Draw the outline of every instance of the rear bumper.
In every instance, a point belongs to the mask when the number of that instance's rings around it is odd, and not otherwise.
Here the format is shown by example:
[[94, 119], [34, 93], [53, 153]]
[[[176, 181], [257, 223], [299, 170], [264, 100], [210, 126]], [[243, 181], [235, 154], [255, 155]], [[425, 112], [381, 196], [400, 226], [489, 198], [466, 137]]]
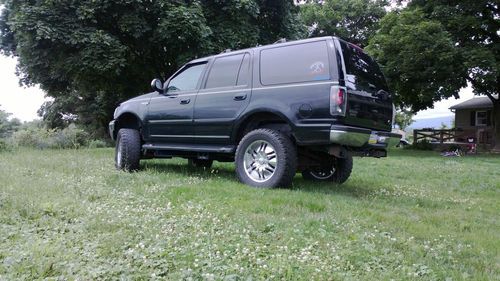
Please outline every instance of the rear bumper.
[[109, 123], [108, 128], [109, 126], [109, 132], [110, 136], [113, 141], [115, 140], [114, 137], [114, 136], [115, 120], [113, 120]]
[[351, 147], [368, 148], [375, 148], [384, 149], [388, 147], [392, 147], [397, 145], [401, 139], [401, 135], [389, 132], [379, 131], [373, 131], [369, 129], [337, 125], [332, 125], [330, 132], [330, 142], [333, 143]]

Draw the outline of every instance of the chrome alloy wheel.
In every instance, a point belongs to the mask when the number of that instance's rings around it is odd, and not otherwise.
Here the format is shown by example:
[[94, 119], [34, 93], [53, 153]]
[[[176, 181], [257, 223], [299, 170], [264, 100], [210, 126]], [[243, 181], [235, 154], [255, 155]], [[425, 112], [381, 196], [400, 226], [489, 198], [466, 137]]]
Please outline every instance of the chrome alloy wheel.
[[244, 169], [247, 175], [251, 179], [256, 182], [264, 182], [270, 179], [274, 175], [277, 165], [277, 155], [275, 149], [269, 142], [262, 140], [257, 140], [249, 145], [245, 151], [244, 160]]
[[324, 170], [312, 171], [311, 170], [310, 175], [318, 180], [325, 180], [331, 177], [335, 172], [335, 168], [332, 167], [330, 170]]

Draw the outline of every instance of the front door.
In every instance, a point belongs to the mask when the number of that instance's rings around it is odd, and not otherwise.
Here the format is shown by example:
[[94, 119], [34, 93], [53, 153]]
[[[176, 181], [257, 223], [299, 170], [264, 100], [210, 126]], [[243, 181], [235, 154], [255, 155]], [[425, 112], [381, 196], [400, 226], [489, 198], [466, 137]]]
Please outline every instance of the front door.
[[250, 53], [242, 53], [218, 57], [214, 61], [211, 66], [204, 86], [198, 93], [196, 100], [194, 111], [194, 117], [195, 135], [200, 143], [225, 144], [229, 143], [234, 120], [238, 117], [248, 104], [251, 93], [251, 78]]
[[206, 67], [206, 63], [198, 63], [196, 64], [187, 65], [171, 78], [167, 87], [166, 93], [158, 95], [150, 100], [149, 110], [147, 116], [147, 121], [149, 139], [154, 143], [194, 143], [193, 116], [194, 104], [200, 81]]

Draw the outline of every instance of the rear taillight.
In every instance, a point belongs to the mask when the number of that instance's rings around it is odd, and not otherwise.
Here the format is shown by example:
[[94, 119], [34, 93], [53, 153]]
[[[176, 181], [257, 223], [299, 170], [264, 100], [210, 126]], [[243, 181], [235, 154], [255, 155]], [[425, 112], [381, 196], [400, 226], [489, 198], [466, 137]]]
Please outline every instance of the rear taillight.
[[347, 92], [345, 88], [338, 86], [332, 86], [330, 92], [330, 114], [338, 116], [338, 115], [343, 116], [345, 116], [346, 111], [347, 97]]

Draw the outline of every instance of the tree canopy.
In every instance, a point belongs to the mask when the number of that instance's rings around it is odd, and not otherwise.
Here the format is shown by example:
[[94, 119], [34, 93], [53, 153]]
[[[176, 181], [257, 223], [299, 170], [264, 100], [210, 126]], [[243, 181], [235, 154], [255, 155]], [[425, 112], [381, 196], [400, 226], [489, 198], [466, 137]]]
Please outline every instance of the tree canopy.
[[97, 128], [104, 128], [118, 102], [148, 90], [149, 81], [155, 77], [165, 78], [188, 60], [230, 48], [234, 49], [269, 43], [283, 37], [292, 39], [300, 36], [302, 26], [299, 21], [296, 7], [291, 0], [268, 1], [262, 0], [200, 1], [176, 1], [156, 0], [150, 1], [128, 0], [114, 0], [92, 1], [88, 0], [34, 1], [23, 1], [3, 0], [4, 8], [0, 17], [0, 53], [18, 57], [18, 74], [23, 85], [38, 84], [54, 100], [44, 105], [40, 111], [53, 126], [62, 124], [55, 119], [74, 114], [79, 122]]
[[434, 102], [453, 96], [458, 97], [459, 90], [467, 85], [463, 76], [466, 74], [466, 69], [460, 60], [460, 56], [450, 36], [439, 22], [426, 19], [423, 13], [418, 11], [412, 11], [392, 12], [382, 19], [380, 31], [370, 41], [367, 51], [376, 57], [377, 61], [381, 64], [385, 75], [388, 80], [391, 89], [395, 94], [395, 102], [404, 107], [410, 107], [416, 112], [433, 106]]
[[308, 28], [311, 37], [334, 35], [361, 46], [366, 46], [369, 40], [378, 29], [380, 20], [386, 13], [385, 7], [390, 3], [386, 0], [376, 0], [372, 1], [362, 0], [328, 0], [322, 1], [312, 0], [301, 6], [301, 17]]

